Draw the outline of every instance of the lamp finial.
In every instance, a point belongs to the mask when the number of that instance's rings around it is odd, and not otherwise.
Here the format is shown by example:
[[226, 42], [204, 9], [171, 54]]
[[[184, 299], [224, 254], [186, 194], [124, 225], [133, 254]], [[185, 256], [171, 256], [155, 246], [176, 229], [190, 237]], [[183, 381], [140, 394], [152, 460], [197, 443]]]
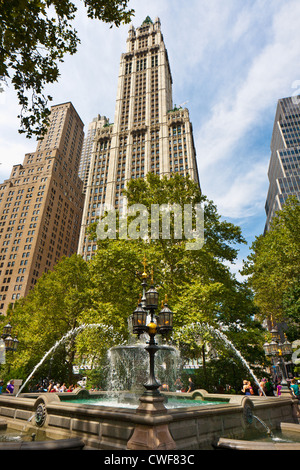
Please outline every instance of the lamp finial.
[[142, 275], [143, 278], [147, 278], [146, 268], [147, 264], [146, 260], [146, 256], [144, 253], [144, 259], [143, 263], [144, 267], [144, 271]]

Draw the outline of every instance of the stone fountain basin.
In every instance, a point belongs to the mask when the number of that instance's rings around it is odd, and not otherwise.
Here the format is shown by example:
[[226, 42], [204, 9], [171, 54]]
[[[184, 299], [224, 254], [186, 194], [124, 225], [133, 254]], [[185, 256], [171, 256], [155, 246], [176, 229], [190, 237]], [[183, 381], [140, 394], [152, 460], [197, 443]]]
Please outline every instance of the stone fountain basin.
[[[20, 440], [14, 441], [0, 441], [0, 450], [82, 450], [85, 445], [82, 439], [78, 438], [62, 439], [38, 441], [31, 441], [23, 440], [20, 436]], [[0, 418], [0, 431], [7, 431], [7, 420]]]
[[238, 439], [224, 438], [220, 438], [215, 446], [216, 449], [239, 450], [269, 450], [273, 451], [278, 450], [300, 450], [300, 424], [290, 423], [280, 423], [279, 427], [282, 432], [290, 432], [294, 434], [295, 438], [299, 439], [299, 442], [271, 442], [251, 441]]
[[[168, 429], [176, 449], [181, 450], [214, 449], [213, 444], [225, 436], [233, 435], [239, 439], [243, 434], [243, 430], [248, 427], [248, 419], [253, 409], [256, 415], [273, 429], [277, 429], [279, 424], [283, 422], [292, 423], [300, 423], [297, 416], [298, 404], [290, 395], [285, 397], [251, 398], [238, 395], [228, 395], [210, 394], [203, 390], [197, 390], [191, 394], [183, 394], [169, 393], [165, 395], [169, 396], [190, 398], [191, 403], [195, 397], [217, 403], [207, 405], [182, 407], [174, 409], [157, 408], [153, 407], [148, 409], [146, 403], [143, 410], [118, 407], [95, 406], [73, 402], [65, 403], [62, 399], [81, 396], [92, 397], [100, 394], [96, 392], [90, 393], [86, 390], [81, 390], [78, 394], [70, 393], [58, 394], [54, 393], [32, 394], [22, 394], [18, 397], [0, 396], [0, 419], [5, 419], [11, 428], [22, 430], [25, 425], [34, 432], [35, 426], [31, 417], [39, 408], [42, 413], [39, 429], [43, 430], [50, 439], [59, 440], [58, 445], [63, 445], [62, 440], [66, 439], [71, 443], [70, 439], [82, 439], [86, 448], [109, 450], [126, 450], [135, 430], [139, 427], [146, 434], [162, 426]], [[41, 443], [33, 442], [33, 446], [41, 446]]]

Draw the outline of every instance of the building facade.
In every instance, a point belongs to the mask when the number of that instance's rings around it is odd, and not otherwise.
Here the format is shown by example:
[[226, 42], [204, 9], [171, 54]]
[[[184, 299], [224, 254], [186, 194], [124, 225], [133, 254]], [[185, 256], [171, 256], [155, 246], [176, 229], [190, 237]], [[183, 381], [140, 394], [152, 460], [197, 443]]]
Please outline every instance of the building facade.
[[14, 165], [9, 179], [0, 184], [0, 313], [5, 314], [9, 305], [19, 298], [26, 296], [42, 274], [52, 268], [63, 256], [69, 256], [77, 251], [84, 200], [82, 180], [78, 177], [78, 172], [83, 140], [83, 124], [71, 102], [51, 107], [50, 124], [46, 135], [38, 141], [36, 151], [25, 155], [23, 164]]
[[297, 197], [300, 201], [300, 96], [281, 99], [278, 101], [273, 130], [271, 141], [271, 157], [268, 171], [269, 187], [265, 208], [267, 218], [265, 227], [265, 231], [269, 230], [272, 219], [277, 211], [281, 210], [287, 198], [292, 195]]
[[85, 232], [87, 226], [96, 221], [101, 207], [105, 204], [109, 207], [122, 208], [122, 192], [130, 179], [144, 178], [148, 172], [171, 177], [174, 172], [184, 176], [188, 174], [200, 187], [197, 167], [192, 125], [190, 121], [188, 109], [173, 106], [172, 89], [172, 78], [168, 56], [162, 33], [159, 17], [153, 22], [148, 16], [139, 28], [130, 27], [128, 35], [126, 52], [121, 55], [114, 122], [97, 129], [92, 150], [83, 220], [78, 251], [85, 259], [89, 259], [96, 248], [96, 241], [91, 242]]
[[105, 116], [101, 116], [99, 115], [89, 124], [87, 132], [84, 138], [79, 169], [79, 174], [78, 172], [80, 178], [83, 182], [83, 190], [84, 194], [86, 193], [88, 182], [89, 173], [89, 169], [91, 164], [92, 152], [93, 143], [96, 133], [97, 129], [100, 129], [105, 126], [109, 124], [109, 120]]

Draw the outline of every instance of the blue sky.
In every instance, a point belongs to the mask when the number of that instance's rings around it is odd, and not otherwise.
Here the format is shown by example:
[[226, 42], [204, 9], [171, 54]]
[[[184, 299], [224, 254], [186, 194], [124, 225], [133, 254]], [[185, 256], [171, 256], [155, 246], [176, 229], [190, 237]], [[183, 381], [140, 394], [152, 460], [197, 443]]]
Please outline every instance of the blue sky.
[[[135, 10], [134, 26], [139, 27], [148, 14], [153, 20], [159, 16], [169, 57], [173, 80], [173, 103], [179, 105], [183, 103], [189, 110], [193, 128], [201, 186], [204, 193], [217, 205], [219, 213], [226, 219], [240, 226], [248, 243], [248, 248], [242, 247], [234, 271], [239, 269], [255, 237], [263, 232], [266, 217], [264, 208], [268, 187], [267, 173], [270, 156], [270, 142], [278, 99], [299, 93], [300, 73], [299, 65], [300, 47], [300, 4], [298, 0], [204, 0], [131, 0], [128, 5]], [[60, 69], [61, 75], [59, 82], [48, 87], [46, 91], [53, 96], [53, 104], [68, 101], [72, 102], [86, 126], [97, 114], [106, 115], [113, 123], [120, 56], [125, 50], [129, 25], [110, 29], [108, 25], [87, 19], [82, 13], [76, 21], [76, 28], [82, 41], [77, 54], [66, 58]], [[18, 134], [18, 105], [13, 89], [9, 88], [0, 95], [0, 182], [8, 178], [13, 164], [22, 163], [25, 153], [36, 150], [36, 142]]]

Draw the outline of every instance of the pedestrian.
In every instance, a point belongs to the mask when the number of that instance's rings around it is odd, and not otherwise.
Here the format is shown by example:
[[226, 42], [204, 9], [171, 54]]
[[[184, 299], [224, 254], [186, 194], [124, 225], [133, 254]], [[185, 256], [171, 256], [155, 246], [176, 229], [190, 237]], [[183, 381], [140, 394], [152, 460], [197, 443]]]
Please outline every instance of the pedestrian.
[[66, 392], [67, 388], [64, 382], [60, 388], [59, 387], [59, 392]]
[[276, 391], [277, 396], [281, 396], [281, 391], [282, 387], [280, 379], [277, 384]]
[[244, 394], [250, 396], [248, 395], [252, 395], [254, 394], [253, 390], [251, 386], [251, 382], [246, 380], [243, 381], [243, 386], [242, 391]]
[[266, 379], [264, 377], [259, 384], [259, 395], [262, 396], [264, 395], [266, 391], [265, 388]]
[[183, 383], [182, 383], [180, 378], [181, 377], [177, 378], [174, 384], [176, 392], [178, 393], [182, 391], [183, 385]]
[[14, 381], [12, 378], [8, 383], [6, 388], [6, 392], [9, 394], [13, 394], [14, 390]]
[[3, 381], [1, 378], [0, 383], [0, 394], [2, 394], [3, 386]]
[[169, 391], [169, 387], [167, 383], [165, 382], [161, 385], [160, 390], [163, 391], [167, 391], [167, 392]]
[[266, 390], [265, 392], [267, 396], [274, 396], [274, 388], [271, 380], [269, 379], [268, 379], [265, 384], [265, 390]]
[[191, 377], [189, 377], [188, 382], [189, 382], [188, 384], [188, 388], [187, 392], [189, 393], [195, 390], [195, 386], [193, 382]]
[[299, 386], [294, 378], [293, 380], [292, 378], [290, 388], [294, 397], [300, 399], [300, 393]]
[[250, 395], [254, 395], [255, 394], [252, 386], [250, 381], [248, 381], [248, 389], [250, 393]]

